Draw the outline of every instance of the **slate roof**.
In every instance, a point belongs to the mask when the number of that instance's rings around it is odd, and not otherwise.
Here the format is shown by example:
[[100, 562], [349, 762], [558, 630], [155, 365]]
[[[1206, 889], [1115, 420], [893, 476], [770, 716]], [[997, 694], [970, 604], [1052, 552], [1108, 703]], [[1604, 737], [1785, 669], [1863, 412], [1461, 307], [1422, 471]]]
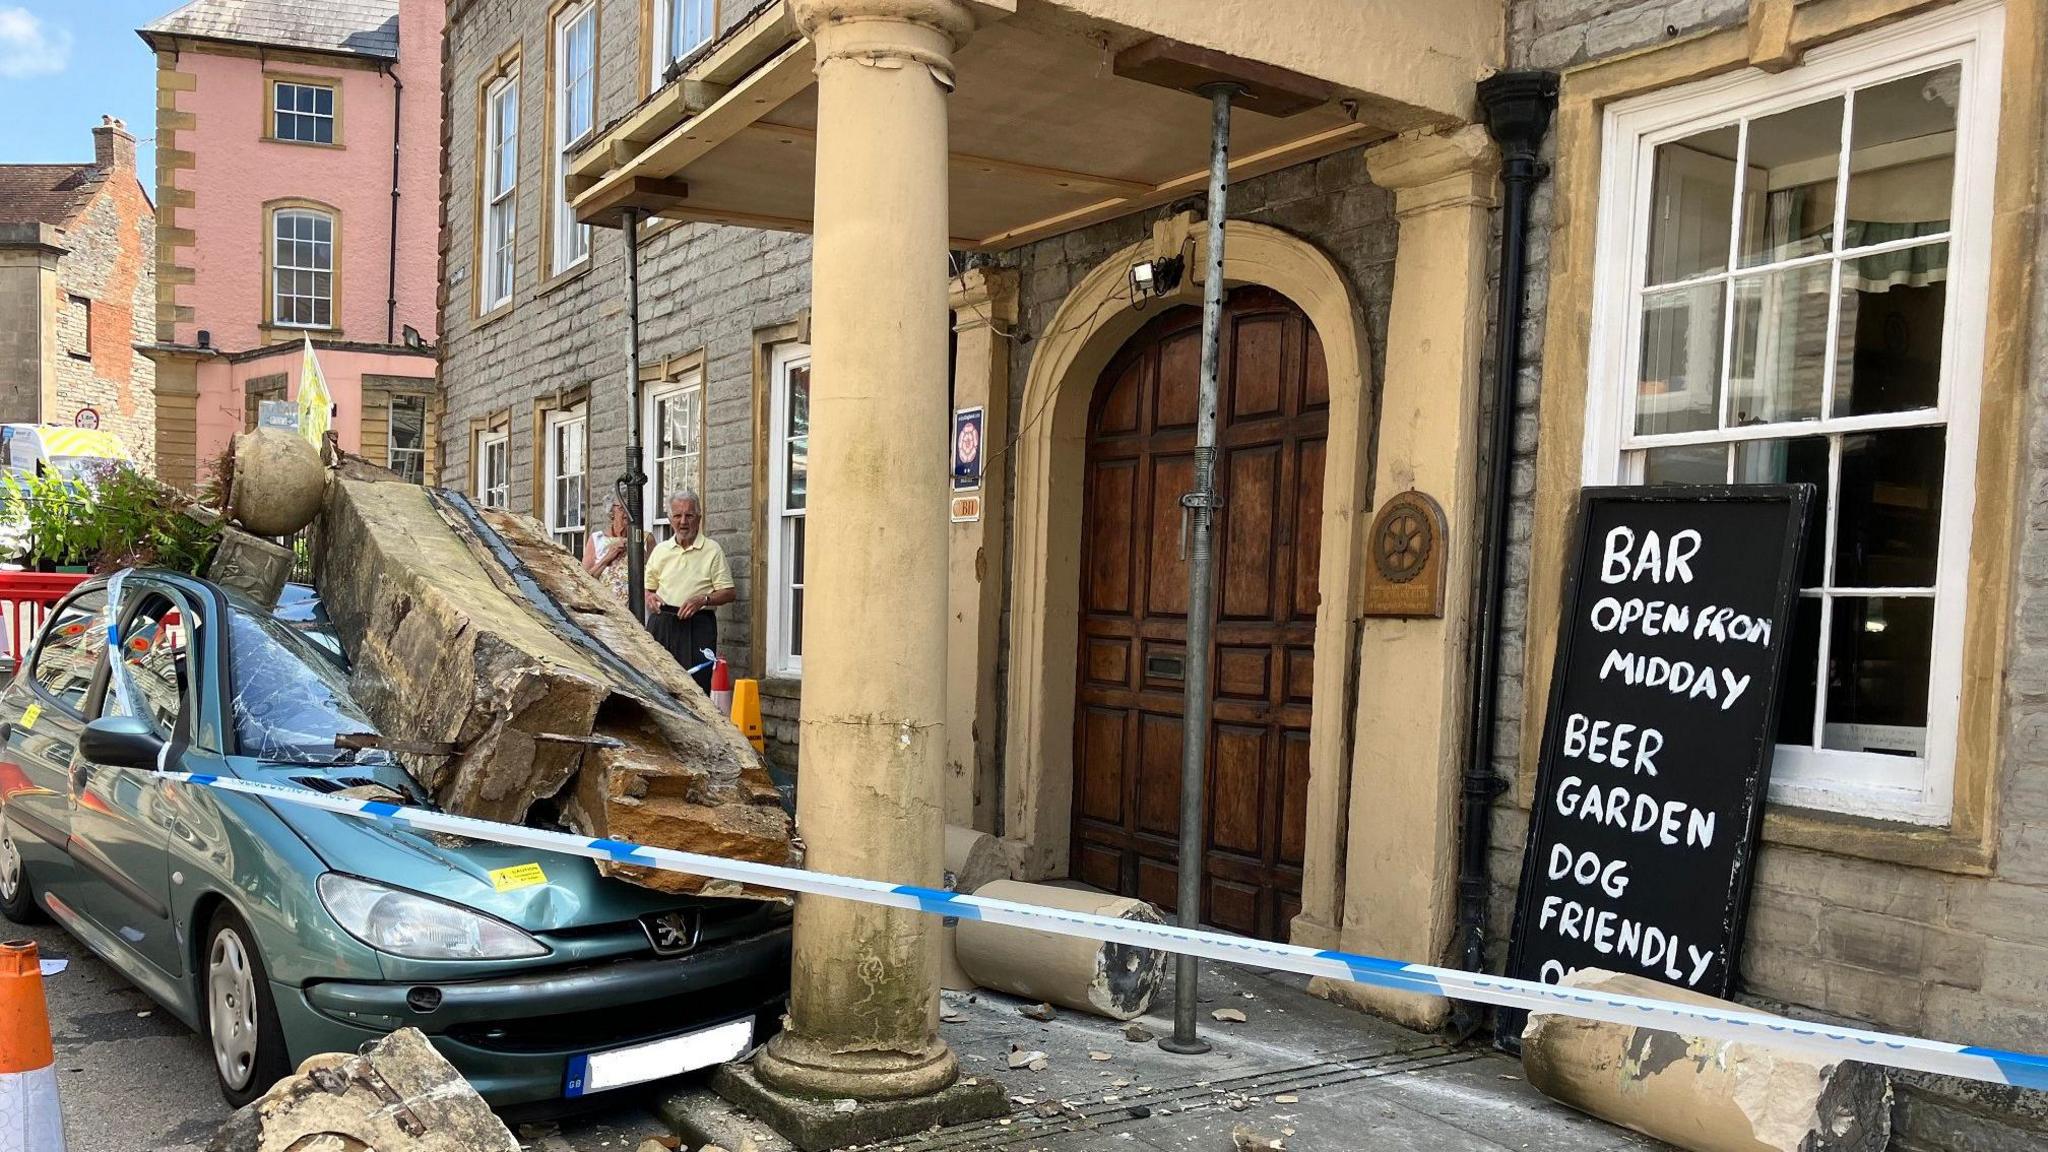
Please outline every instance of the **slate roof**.
[[104, 182], [106, 174], [92, 163], [82, 164], [22, 164], [0, 165], [0, 224], [39, 223], [60, 227], [67, 226], [75, 215], [85, 207]]
[[178, 35], [387, 59], [398, 58], [398, 0], [192, 0], [139, 30], [146, 42], [156, 35]]

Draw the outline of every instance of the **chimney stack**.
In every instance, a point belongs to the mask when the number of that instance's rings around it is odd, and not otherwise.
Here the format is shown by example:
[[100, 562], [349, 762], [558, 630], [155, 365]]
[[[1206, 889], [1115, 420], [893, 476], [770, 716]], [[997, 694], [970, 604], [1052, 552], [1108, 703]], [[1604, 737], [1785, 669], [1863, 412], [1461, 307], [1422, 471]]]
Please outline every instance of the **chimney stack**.
[[135, 138], [126, 131], [124, 121], [104, 114], [101, 124], [93, 129], [96, 166], [103, 171], [134, 170], [136, 162]]

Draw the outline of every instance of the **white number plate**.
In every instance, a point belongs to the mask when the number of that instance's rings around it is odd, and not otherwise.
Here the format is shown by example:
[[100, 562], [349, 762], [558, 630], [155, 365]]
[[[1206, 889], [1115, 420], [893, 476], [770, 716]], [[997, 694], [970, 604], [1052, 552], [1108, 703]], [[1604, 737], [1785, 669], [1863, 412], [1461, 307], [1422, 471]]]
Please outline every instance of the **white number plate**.
[[569, 1063], [563, 1095], [572, 1098], [676, 1075], [728, 1062], [745, 1053], [752, 1045], [753, 1019], [749, 1017], [686, 1034], [623, 1048], [574, 1056]]

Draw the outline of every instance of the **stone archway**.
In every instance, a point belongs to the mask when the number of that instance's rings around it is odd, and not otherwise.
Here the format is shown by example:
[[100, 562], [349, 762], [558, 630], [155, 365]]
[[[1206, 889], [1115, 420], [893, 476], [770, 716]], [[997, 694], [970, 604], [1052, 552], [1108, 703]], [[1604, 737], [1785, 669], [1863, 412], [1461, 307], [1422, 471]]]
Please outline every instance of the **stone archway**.
[[[1111, 357], [1153, 314], [1132, 309], [1126, 275], [1132, 263], [1178, 252], [1177, 241], [1133, 243], [1098, 265], [1074, 288], [1040, 337], [1014, 418], [1018, 424], [1004, 791], [1006, 840], [1022, 874], [1036, 878], [1061, 873], [1069, 860], [1080, 544], [1087, 413], [1095, 383]], [[1331, 395], [1321, 534], [1320, 603], [1315, 622], [1315, 696], [1338, 704], [1315, 710], [1309, 736], [1310, 781], [1302, 914], [1321, 923], [1337, 923], [1345, 816], [1343, 780], [1350, 770], [1346, 700], [1357, 662], [1351, 632], [1359, 598], [1356, 556], [1371, 470], [1369, 344], [1352, 293], [1335, 264], [1312, 244], [1275, 228], [1246, 222], [1227, 223], [1225, 277], [1230, 285], [1261, 285], [1284, 295], [1304, 312], [1323, 340]], [[1190, 278], [1175, 303], [1199, 300], [1200, 285]], [[1205, 263], [1199, 238], [1189, 268]]]

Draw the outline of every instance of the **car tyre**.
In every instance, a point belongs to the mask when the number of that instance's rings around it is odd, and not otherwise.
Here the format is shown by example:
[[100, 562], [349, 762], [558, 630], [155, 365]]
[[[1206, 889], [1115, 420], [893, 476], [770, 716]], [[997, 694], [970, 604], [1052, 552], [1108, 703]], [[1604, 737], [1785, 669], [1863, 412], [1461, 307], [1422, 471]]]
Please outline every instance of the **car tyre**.
[[6, 817], [4, 808], [0, 808], [0, 914], [12, 923], [25, 925], [43, 922], [47, 918], [35, 901], [33, 886]]
[[265, 967], [248, 923], [231, 907], [222, 906], [213, 916], [206, 938], [199, 974], [205, 1036], [215, 1057], [216, 1076], [223, 1097], [231, 1107], [239, 1108], [261, 1095], [291, 1071]]

